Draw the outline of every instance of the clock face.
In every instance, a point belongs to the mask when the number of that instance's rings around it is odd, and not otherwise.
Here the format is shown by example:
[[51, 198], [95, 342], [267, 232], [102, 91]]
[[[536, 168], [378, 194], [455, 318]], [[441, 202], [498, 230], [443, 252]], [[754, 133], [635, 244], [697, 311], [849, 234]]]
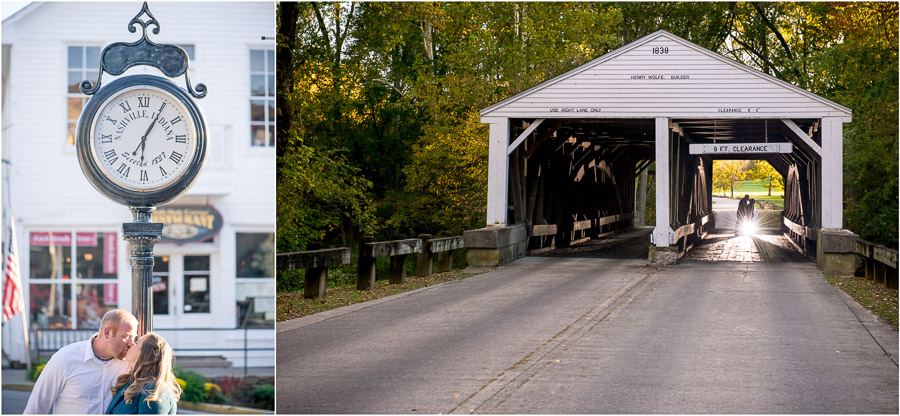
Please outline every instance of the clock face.
[[163, 188], [180, 178], [189, 167], [197, 146], [196, 130], [189, 112], [177, 98], [161, 89], [150, 86], [137, 86], [125, 89], [111, 96], [102, 103], [93, 120], [89, 141], [93, 158], [103, 174], [119, 186], [136, 191], [149, 191]]

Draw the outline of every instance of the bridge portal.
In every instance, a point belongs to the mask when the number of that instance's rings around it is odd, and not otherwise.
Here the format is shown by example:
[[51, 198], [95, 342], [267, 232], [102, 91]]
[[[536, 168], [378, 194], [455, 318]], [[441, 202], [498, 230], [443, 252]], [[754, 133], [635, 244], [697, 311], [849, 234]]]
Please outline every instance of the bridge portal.
[[[840, 257], [841, 241], [850, 233], [842, 228], [842, 126], [851, 120], [852, 110], [705, 49], [665, 31], [658, 31], [575, 69], [482, 110], [482, 122], [490, 124], [490, 151], [486, 229], [470, 231], [466, 244], [476, 264], [480, 258], [496, 259], [501, 263], [522, 256], [602, 238], [632, 227], [644, 195], [636, 195], [636, 183], [641, 181], [651, 163], [655, 162], [655, 223], [649, 248], [649, 260], [658, 263], [674, 263], [680, 253], [701, 239], [716, 222], [712, 207], [712, 161], [718, 159], [765, 159], [786, 179], [784, 229], [793, 242], [810, 254], [830, 250]], [[494, 249], [496, 256], [483, 254]]]

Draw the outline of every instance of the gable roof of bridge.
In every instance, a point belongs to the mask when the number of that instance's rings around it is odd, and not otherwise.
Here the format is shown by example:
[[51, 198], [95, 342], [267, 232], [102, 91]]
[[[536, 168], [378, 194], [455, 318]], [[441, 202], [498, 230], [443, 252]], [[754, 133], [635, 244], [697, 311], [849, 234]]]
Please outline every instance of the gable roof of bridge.
[[782, 118], [805, 119], [837, 117], [848, 123], [853, 110], [706, 49], [664, 30], [660, 30], [572, 70], [481, 110], [482, 117], [537, 118], [648, 118], [659, 117], [682, 118]]

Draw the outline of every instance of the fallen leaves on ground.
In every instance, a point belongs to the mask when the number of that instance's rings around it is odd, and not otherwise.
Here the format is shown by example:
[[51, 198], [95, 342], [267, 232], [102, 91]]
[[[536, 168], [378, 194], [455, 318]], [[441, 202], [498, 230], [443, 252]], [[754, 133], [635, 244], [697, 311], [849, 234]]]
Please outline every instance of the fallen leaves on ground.
[[328, 288], [325, 297], [321, 299], [305, 299], [302, 292], [278, 292], [277, 297], [277, 321], [279, 322], [332, 309], [372, 300], [441, 283], [463, 279], [473, 275], [463, 270], [437, 274], [426, 277], [408, 276], [403, 284], [390, 285], [387, 280], [380, 280], [376, 282], [376, 287], [374, 291], [360, 291], [355, 288], [355, 284], [348, 286]]
[[891, 323], [896, 331], [898, 328], [898, 290], [888, 288], [882, 284], [862, 277], [843, 277], [826, 275], [826, 279], [833, 285], [848, 294], [862, 306], [885, 319]]

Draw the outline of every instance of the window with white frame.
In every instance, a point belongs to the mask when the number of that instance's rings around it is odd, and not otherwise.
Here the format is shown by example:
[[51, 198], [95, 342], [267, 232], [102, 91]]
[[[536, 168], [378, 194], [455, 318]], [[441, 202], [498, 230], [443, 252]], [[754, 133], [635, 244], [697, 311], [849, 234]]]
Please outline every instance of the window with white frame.
[[29, 278], [30, 318], [32, 323], [41, 329], [97, 329], [104, 313], [118, 307], [117, 252], [117, 234], [113, 232], [78, 232], [29, 232]]
[[80, 90], [81, 81], [89, 80], [93, 83], [97, 83], [101, 48], [97, 46], [68, 46], [67, 53], [67, 146], [75, 146], [75, 131], [77, 122], [83, 107], [90, 97], [83, 94]]
[[[101, 48], [97, 46], [68, 46], [67, 52], [67, 146], [75, 146], [76, 126], [85, 103], [91, 98], [80, 91], [80, 85], [82, 81], [89, 80], [96, 85], [99, 72]], [[190, 64], [194, 64], [195, 46], [190, 44], [180, 44], [179, 46], [184, 49], [188, 56]], [[191, 76], [194, 69], [192, 65]]]
[[250, 49], [250, 126], [251, 146], [258, 147], [274, 147], [275, 143], [275, 61], [274, 50], [260, 49]]
[[237, 322], [236, 327], [240, 328], [251, 327], [258, 327], [269, 328], [274, 327], [275, 303], [275, 264], [274, 233], [245, 233], [237, 232], [236, 237], [236, 278]]

